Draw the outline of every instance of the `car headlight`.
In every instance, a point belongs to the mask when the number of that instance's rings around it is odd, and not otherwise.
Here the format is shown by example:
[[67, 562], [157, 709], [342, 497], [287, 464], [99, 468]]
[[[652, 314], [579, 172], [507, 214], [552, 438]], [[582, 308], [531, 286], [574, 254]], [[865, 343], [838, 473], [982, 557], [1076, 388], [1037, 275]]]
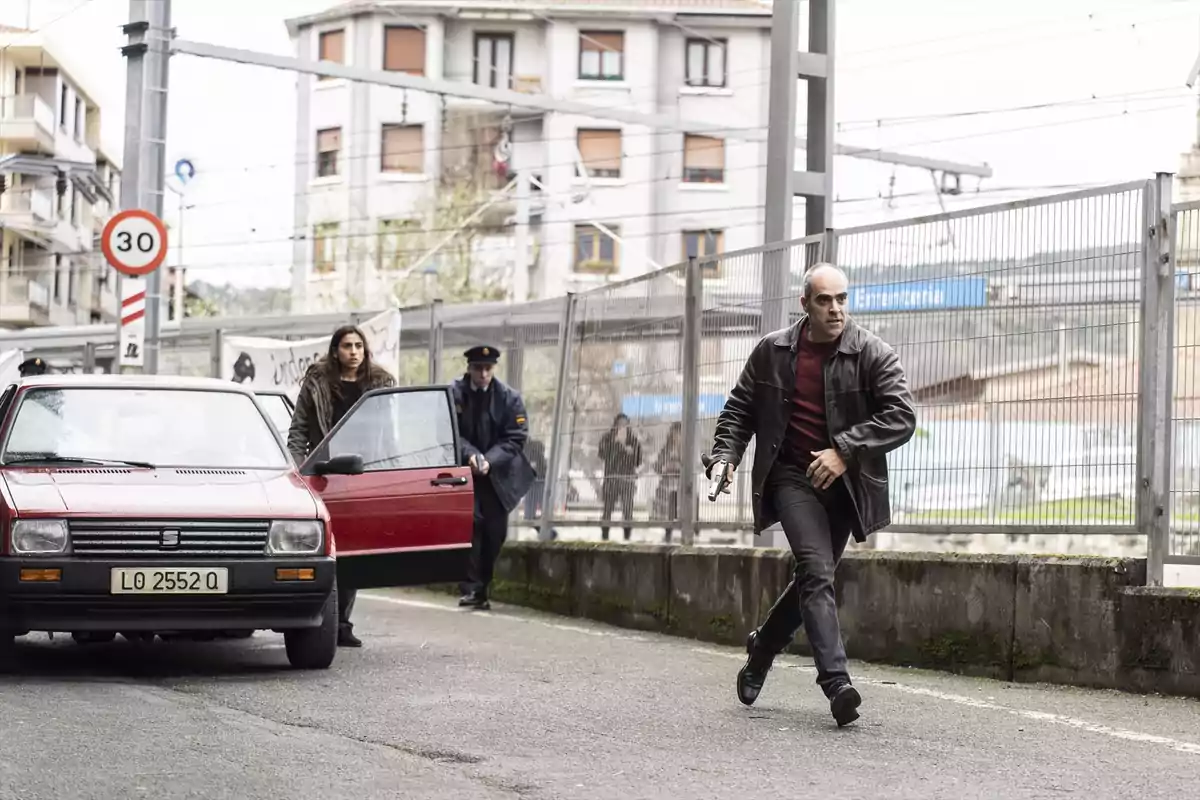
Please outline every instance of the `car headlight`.
[[28, 519], [13, 521], [10, 532], [10, 550], [15, 555], [58, 554], [66, 552], [68, 541], [68, 528], [65, 520]]
[[321, 553], [324, 541], [324, 524], [318, 520], [281, 520], [273, 522], [270, 528], [268, 543], [268, 552], [273, 555], [308, 555]]

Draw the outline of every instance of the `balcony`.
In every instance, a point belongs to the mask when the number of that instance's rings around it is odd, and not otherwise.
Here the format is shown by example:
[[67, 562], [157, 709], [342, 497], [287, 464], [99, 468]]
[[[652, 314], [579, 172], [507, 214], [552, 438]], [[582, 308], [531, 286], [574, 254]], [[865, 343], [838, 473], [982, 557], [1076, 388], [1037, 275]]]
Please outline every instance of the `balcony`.
[[44, 325], [50, 321], [50, 291], [45, 285], [26, 275], [0, 276], [0, 324], [21, 326]]
[[50, 155], [55, 154], [56, 138], [55, 111], [39, 95], [25, 95], [0, 97], [0, 141], [4, 142], [9, 150]]
[[[56, 221], [53, 189], [48, 188], [24, 187], [17, 189], [9, 189], [0, 195], [0, 216], [30, 217], [27, 221], [31, 224], [43, 225], [50, 224]], [[20, 229], [19, 222], [13, 221], [12, 227]]]

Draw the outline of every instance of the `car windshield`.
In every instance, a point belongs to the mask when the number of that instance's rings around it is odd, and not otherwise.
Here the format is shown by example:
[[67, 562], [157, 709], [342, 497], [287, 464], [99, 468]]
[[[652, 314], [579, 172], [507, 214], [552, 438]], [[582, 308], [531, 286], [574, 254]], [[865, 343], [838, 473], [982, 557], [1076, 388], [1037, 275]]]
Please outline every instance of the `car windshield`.
[[159, 467], [226, 468], [285, 468], [291, 463], [270, 425], [250, 396], [236, 392], [157, 388], [64, 388], [30, 388], [22, 397], [4, 449], [3, 463], [73, 460], [144, 463]]
[[275, 427], [285, 434], [290, 428], [292, 416], [284, 396], [275, 394], [263, 394], [258, 396], [259, 403], [267, 413]]

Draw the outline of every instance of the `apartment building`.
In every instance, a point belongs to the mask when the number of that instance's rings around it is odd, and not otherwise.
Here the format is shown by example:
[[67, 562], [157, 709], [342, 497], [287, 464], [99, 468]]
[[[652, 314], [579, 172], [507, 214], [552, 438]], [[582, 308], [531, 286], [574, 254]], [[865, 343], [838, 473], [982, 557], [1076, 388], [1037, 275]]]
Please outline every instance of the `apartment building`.
[[[770, 3], [757, 0], [404, 0], [345, 3], [320, 14], [287, 21], [298, 57], [396, 72], [729, 125], [729, 138], [694, 136], [550, 111], [500, 107], [481, 101], [305, 75], [298, 76], [295, 226], [293, 285], [296, 307], [316, 311], [385, 302], [396, 276], [438, 270], [447, 260], [425, 255], [465, 219], [478, 232], [470, 244], [473, 267], [489, 272], [510, 292], [519, 271], [528, 270], [529, 297], [547, 297], [641, 274], [684, 259], [761, 243], [765, 144], [737, 140], [737, 128], [766, 128], [769, 79]], [[428, 212], [436, 197], [445, 198], [464, 174], [483, 178], [488, 200], [452, 214]], [[532, 177], [528, 247], [518, 254], [513, 225], [518, 209], [512, 181], [521, 172]]]
[[98, 239], [119, 194], [120, 162], [100, 144], [100, 110], [77, 70], [72, 70], [38, 33], [0, 27], [0, 328], [115, 322], [118, 304], [114, 278], [99, 252]]

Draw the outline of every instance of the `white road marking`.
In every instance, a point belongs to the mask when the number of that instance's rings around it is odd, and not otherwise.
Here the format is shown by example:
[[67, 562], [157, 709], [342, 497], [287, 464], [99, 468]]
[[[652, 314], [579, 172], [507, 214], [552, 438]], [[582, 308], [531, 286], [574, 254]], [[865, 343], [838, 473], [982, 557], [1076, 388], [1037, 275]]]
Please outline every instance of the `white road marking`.
[[[1164, 746], [1176, 751], [1200, 756], [1200, 744], [1108, 726], [1069, 716], [1018, 708], [956, 694], [901, 684], [894, 681], [858, 678], [855, 683], [875, 686], [911, 695], [926, 697], [968, 707], [1005, 713], [1024, 719], [1068, 727], [1131, 742]], [[535, 625], [592, 636], [632, 641], [647, 641], [647, 637], [622, 634], [617, 632], [556, 623], [545, 620], [489, 611], [485, 613], [488, 618]], [[358, 596], [371, 600], [415, 608], [456, 613], [480, 613], [461, 611], [457, 608], [441, 604], [363, 593]], [[746, 658], [743, 654], [701, 647], [691, 647], [692, 652], [740, 661]], [[781, 666], [807, 672], [815, 671], [814, 667], [785, 662]]]

